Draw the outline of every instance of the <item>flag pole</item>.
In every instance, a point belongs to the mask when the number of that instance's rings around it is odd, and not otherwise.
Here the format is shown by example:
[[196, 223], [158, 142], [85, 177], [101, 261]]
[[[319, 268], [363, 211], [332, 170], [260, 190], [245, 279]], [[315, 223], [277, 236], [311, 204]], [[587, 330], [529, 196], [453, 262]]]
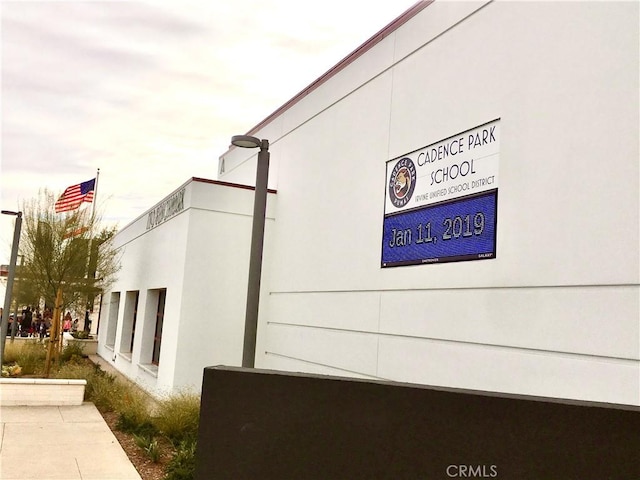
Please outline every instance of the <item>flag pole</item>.
[[95, 213], [97, 201], [98, 183], [100, 171], [99, 167], [97, 170], [95, 183], [94, 188], [93, 202], [92, 209], [92, 216], [91, 214], [92, 222], [95, 216]]
[[[91, 236], [89, 240], [88, 246], [87, 273], [87, 277], [88, 279], [93, 276], [95, 279], [95, 271], [92, 276], [90, 272], [91, 264], [91, 260], [92, 246], [94, 241], [93, 237], [95, 234], [94, 226], [97, 200], [98, 186], [100, 170], [101, 169], [97, 168], [94, 189], [94, 193], [92, 205], [91, 224]], [[93, 312], [93, 305], [95, 298], [91, 302], [90, 296], [88, 296], [85, 311], [85, 321], [84, 330], [91, 332], [87, 328], [87, 323], [86, 321], [89, 311]]]

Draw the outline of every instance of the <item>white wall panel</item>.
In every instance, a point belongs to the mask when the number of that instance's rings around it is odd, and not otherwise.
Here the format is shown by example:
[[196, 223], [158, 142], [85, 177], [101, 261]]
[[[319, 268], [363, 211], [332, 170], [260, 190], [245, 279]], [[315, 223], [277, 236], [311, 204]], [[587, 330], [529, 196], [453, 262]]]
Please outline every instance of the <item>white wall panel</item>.
[[[245, 316], [254, 191], [242, 188], [226, 187], [197, 182], [193, 184], [195, 205], [189, 212], [190, 219], [187, 246], [187, 257], [182, 266], [184, 270], [183, 295], [178, 337], [178, 351], [174, 381], [174, 386], [190, 386], [197, 390], [201, 388], [203, 367], [222, 364], [236, 366], [241, 365]], [[267, 245], [272, 233], [276, 204], [275, 194], [268, 194], [267, 219], [265, 226], [265, 245]], [[264, 257], [267, 263], [268, 254]]]
[[[549, 285], [637, 283], [639, 258], [637, 133], [638, 127], [638, 5], [583, 3], [528, 2], [496, 2], [485, 7], [395, 67], [390, 147], [394, 157], [495, 118], [501, 117], [500, 186], [498, 200], [498, 249], [489, 275], [475, 275], [475, 266], [442, 268], [437, 275], [439, 286], [476, 285]], [[397, 275], [410, 284], [417, 280], [410, 270]], [[619, 29], [609, 29], [606, 25], [620, 25]]]
[[421, 15], [417, 15], [395, 32], [395, 61], [398, 62], [441, 34], [490, 2], [486, 1], [461, 1], [457, 2], [443, 1], [434, 1]]
[[381, 337], [379, 348], [379, 366], [378, 375], [383, 378], [422, 384], [530, 395], [640, 405], [640, 367], [637, 362], [527, 351], [514, 349], [395, 337]]
[[343, 72], [332, 77], [315, 89], [312, 94], [304, 97], [283, 114], [284, 122], [283, 131], [288, 133], [297, 128], [313, 117], [344, 97], [350, 94], [370, 81], [392, 66], [394, 54], [394, 38], [393, 34], [384, 39], [373, 47], [366, 53], [344, 68]]
[[269, 323], [266, 334], [267, 357], [273, 354], [363, 375], [375, 375], [377, 352], [377, 339], [375, 335], [326, 329]]
[[358, 91], [330, 110], [323, 113], [297, 130], [294, 138], [287, 137], [282, 143], [287, 155], [282, 159], [278, 193], [279, 202], [274, 245], [274, 264], [278, 266], [272, 278], [272, 289], [278, 291], [362, 289], [362, 277], [378, 272], [382, 218], [380, 210], [384, 200], [384, 163], [386, 159], [386, 136], [388, 129], [388, 112], [391, 78], [389, 74], [385, 74]]
[[317, 292], [315, 293], [301, 294], [273, 293], [269, 299], [270, 319], [274, 322], [367, 332], [377, 332], [379, 327], [380, 313], [380, 292]]
[[306, 373], [365, 379], [375, 379], [378, 377], [363, 375], [334, 368], [325, 365], [321, 365], [273, 354], [269, 354], [264, 357], [263, 363], [260, 368], [275, 370], [294, 372], [302, 372]]
[[380, 332], [408, 336], [566, 352], [640, 360], [640, 324], [638, 320], [640, 289], [636, 286], [622, 287], [594, 287], [479, 289], [385, 292], [381, 295]]
[[199, 390], [202, 380], [202, 369], [207, 366], [223, 364], [240, 366], [241, 365], [248, 270], [248, 254], [250, 246], [251, 217], [246, 215], [230, 214], [200, 210], [191, 211], [192, 225], [189, 234], [188, 250], [191, 254], [184, 265], [185, 273], [184, 292], [179, 334], [179, 351], [189, 353], [180, 355], [175, 359], [176, 365], [175, 385], [195, 385]]

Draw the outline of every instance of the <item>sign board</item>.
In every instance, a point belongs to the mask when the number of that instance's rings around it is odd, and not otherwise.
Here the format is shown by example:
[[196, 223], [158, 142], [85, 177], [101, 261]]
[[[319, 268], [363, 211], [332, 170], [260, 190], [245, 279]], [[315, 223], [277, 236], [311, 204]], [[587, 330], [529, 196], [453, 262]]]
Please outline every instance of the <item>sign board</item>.
[[496, 234], [500, 132], [498, 119], [455, 135], [428, 146], [387, 162], [381, 267], [387, 267], [496, 258]]

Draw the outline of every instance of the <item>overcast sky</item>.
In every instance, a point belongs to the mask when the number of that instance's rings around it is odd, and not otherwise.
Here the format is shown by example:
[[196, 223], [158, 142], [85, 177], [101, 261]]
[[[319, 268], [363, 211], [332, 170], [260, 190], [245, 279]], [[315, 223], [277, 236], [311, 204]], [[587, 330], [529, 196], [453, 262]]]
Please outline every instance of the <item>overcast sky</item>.
[[[217, 157], [226, 151], [231, 136], [250, 129], [410, 7], [418, 0], [194, 0], [43, 2], [1, 0], [1, 209], [20, 210], [23, 201], [36, 197], [42, 187], [60, 193], [68, 186], [93, 178], [99, 168], [98, 204], [106, 221], [123, 227], [191, 177], [216, 178]], [[0, 263], [8, 263], [14, 218], [1, 214]]]

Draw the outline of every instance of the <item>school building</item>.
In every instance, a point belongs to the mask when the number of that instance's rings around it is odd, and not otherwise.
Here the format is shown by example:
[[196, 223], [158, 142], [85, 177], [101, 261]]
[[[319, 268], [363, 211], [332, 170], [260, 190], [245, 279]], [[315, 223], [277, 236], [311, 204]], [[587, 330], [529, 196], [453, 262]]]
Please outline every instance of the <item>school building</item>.
[[[247, 134], [270, 141], [271, 164], [255, 367], [640, 406], [640, 333], [639, 4], [635, 2], [425, 2], [416, 4], [264, 120], [247, 118]], [[120, 278], [102, 298], [98, 353], [129, 377], [155, 393], [200, 386], [204, 366], [241, 364], [257, 150], [230, 147], [211, 168], [216, 180], [190, 179], [115, 236], [122, 253]]]

